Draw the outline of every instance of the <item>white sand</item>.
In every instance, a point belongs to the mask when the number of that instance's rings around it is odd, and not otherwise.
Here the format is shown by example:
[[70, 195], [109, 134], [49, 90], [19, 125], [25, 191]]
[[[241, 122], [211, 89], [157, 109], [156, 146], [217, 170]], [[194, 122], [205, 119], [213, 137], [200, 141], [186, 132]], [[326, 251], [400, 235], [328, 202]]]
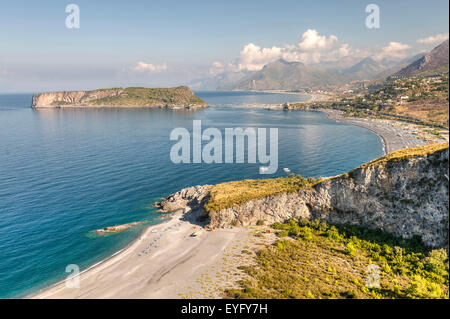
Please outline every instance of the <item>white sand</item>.
[[201, 227], [183, 220], [181, 212], [176, 212], [168, 222], [148, 227], [136, 241], [118, 254], [91, 268], [79, 275], [80, 288], [69, 288], [62, 282], [39, 293], [31, 298], [179, 298], [180, 292], [185, 291], [207, 270], [214, 266], [224, 257], [224, 253], [227, 248], [248, 237], [249, 230], [244, 228], [222, 229], [211, 232], [203, 231], [200, 236], [194, 237], [190, 235]]

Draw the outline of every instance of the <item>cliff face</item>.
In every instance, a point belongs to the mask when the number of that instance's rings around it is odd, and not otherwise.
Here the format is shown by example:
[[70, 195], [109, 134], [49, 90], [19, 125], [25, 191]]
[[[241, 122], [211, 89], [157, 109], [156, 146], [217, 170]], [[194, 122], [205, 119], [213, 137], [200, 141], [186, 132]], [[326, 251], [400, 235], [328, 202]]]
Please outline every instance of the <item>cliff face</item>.
[[[400, 160], [382, 162], [364, 166], [335, 178], [325, 180], [311, 188], [303, 189], [290, 193], [283, 193], [256, 200], [249, 201], [242, 205], [232, 207], [209, 214], [211, 227], [227, 227], [231, 225], [254, 225], [259, 219], [269, 223], [286, 221], [291, 218], [321, 219], [333, 224], [352, 224], [374, 229], [381, 229], [400, 237], [407, 238], [419, 236], [425, 244], [431, 247], [442, 247], [448, 243], [449, 176], [448, 161], [449, 150], [447, 148], [431, 154]], [[186, 189], [171, 196], [161, 202], [161, 207], [173, 209], [183, 208], [187, 211], [204, 211], [203, 206], [208, 201], [208, 192], [211, 185]]]
[[68, 105], [73, 105], [73, 106], [85, 104], [85, 105], [89, 105], [89, 102], [95, 100], [107, 97], [116, 96], [120, 94], [125, 90], [122, 89], [104, 89], [106, 90], [83, 91], [61, 92], [56, 92], [36, 94], [33, 97], [32, 103], [32, 107], [36, 108], [39, 107], [52, 107]]
[[206, 102], [195, 96], [193, 92], [186, 86], [171, 88], [163, 89], [165, 88], [143, 88], [139, 87], [131, 88], [123, 88], [101, 89], [89, 91], [57, 92], [34, 94], [32, 102], [32, 108], [63, 107], [155, 107], [177, 109], [192, 109], [206, 107]]

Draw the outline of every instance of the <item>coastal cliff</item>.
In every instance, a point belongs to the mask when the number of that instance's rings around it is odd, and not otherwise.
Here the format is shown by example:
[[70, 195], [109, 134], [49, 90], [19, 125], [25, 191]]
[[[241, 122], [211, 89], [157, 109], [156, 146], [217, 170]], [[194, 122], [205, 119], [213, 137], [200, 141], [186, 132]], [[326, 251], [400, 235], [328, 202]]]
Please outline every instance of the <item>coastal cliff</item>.
[[[448, 244], [449, 175], [448, 158], [449, 154], [448, 143], [444, 143], [396, 151], [359, 167], [345, 174], [319, 181], [307, 180], [298, 185], [288, 179], [261, 180], [234, 182], [231, 188], [226, 186], [231, 183], [190, 187], [169, 196], [156, 205], [164, 211], [184, 209], [185, 213], [193, 212], [208, 220], [212, 228], [222, 227], [254, 225], [261, 221], [268, 223], [284, 222], [292, 218], [320, 219], [333, 224], [342, 224], [357, 225], [373, 229], [380, 229], [399, 237], [408, 238], [419, 236], [424, 244], [431, 247], [443, 247]], [[243, 197], [242, 185], [251, 189]], [[270, 190], [267, 185], [275, 185]]]
[[32, 101], [32, 108], [38, 108], [85, 107], [148, 107], [178, 109], [195, 109], [207, 107], [207, 103], [196, 95], [186, 86], [172, 88], [146, 88], [138, 87], [102, 89], [87, 91], [57, 92], [34, 94]]

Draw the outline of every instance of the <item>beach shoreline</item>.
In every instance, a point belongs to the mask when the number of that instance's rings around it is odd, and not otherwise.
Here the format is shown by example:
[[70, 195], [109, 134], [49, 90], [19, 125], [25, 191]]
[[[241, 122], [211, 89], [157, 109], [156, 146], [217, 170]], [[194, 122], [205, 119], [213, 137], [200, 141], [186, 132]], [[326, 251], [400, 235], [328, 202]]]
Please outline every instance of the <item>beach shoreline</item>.
[[439, 138], [428, 132], [427, 131], [428, 128], [420, 125], [403, 122], [397, 120], [383, 119], [344, 117], [341, 111], [329, 109], [318, 109], [317, 111], [325, 113], [329, 119], [335, 121], [362, 127], [370, 131], [379, 136], [383, 144], [384, 154], [388, 154], [399, 149], [409, 148], [434, 143], [448, 142], [448, 130], [445, 138]]
[[[235, 268], [237, 263], [251, 262], [250, 256], [239, 256], [240, 251], [249, 244], [252, 232], [250, 228], [243, 227], [206, 231], [203, 226], [194, 222], [189, 213], [185, 213], [181, 210], [173, 213], [168, 221], [159, 224], [147, 226], [138, 237], [126, 247], [108, 258], [86, 269], [77, 276], [79, 280], [79, 288], [66, 287], [65, 280], [26, 297], [34, 299], [96, 298], [154, 298], [173, 299], [185, 296], [200, 298], [222, 298], [222, 294], [225, 288], [235, 288], [235, 282], [241, 279], [246, 275]], [[220, 268], [228, 277], [224, 277], [218, 272]], [[236, 258], [234, 262], [226, 261], [230, 258]], [[270, 240], [273, 241], [275, 237], [272, 233]]]

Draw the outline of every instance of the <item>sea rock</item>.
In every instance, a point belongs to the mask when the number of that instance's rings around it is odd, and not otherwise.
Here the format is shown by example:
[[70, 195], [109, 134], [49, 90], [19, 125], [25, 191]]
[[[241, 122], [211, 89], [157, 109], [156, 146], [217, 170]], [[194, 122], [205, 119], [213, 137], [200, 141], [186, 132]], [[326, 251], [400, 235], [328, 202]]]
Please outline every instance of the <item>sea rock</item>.
[[99, 234], [97, 235], [102, 235], [110, 233], [116, 233], [121, 232], [127, 229], [134, 227], [143, 223], [144, 222], [133, 222], [129, 223], [120, 225], [110, 226], [95, 230], [95, 233]]
[[185, 213], [194, 210], [202, 209], [204, 205], [209, 197], [209, 191], [212, 185], [204, 185], [202, 186], [196, 186], [183, 189], [176, 193], [170, 195], [166, 198], [162, 199], [158, 204], [157, 202], [155, 206], [160, 207], [162, 211], [167, 212], [172, 212], [178, 210], [183, 209]]

